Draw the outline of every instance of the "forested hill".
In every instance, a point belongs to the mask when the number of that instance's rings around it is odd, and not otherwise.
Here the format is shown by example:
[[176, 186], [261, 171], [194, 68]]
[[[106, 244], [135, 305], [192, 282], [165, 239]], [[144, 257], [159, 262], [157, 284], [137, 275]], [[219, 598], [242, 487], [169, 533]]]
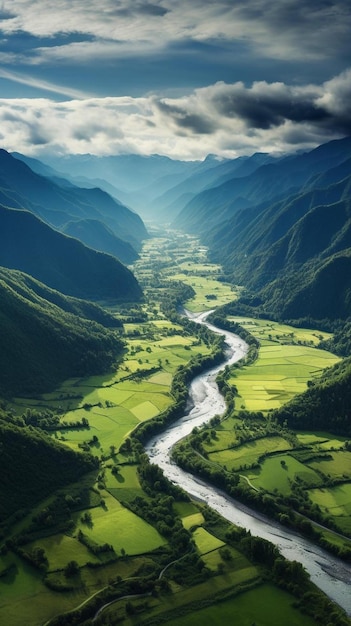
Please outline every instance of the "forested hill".
[[277, 410], [273, 414], [280, 423], [287, 423], [289, 428], [315, 431], [326, 431], [349, 437], [351, 436], [351, 418], [350, 414], [351, 398], [351, 359], [347, 358], [332, 368], [325, 371], [321, 378], [310, 383], [309, 389], [304, 393], [295, 397], [292, 401]]
[[138, 301], [142, 295], [141, 289], [132, 272], [119, 262], [115, 257], [90, 249], [79, 241], [55, 230], [29, 211], [10, 209], [0, 205], [0, 265], [12, 269], [18, 269], [31, 275], [51, 287], [65, 294], [85, 299], [123, 301]]
[[17, 425], [13, 423], [12, 416], [0, 408], [0, 471], [1, 479], [0, 502], [0, 525], [13, 515], [20, 517], [29, 509], [44, 498], [52, 494], [54, 490], [79, 479], [81, 475], [97, 467], [94, 459], [90, 456], [76, 453], [61, 444], [57, 443], [41, 431], [32, 427], [27, 427], [22, 417], [17, 419]]
[[351, 314], [351, 138], [345, 138], [324, 145], [308, 153], [280, 159], [258, 168], [248, 176], [229, 180], [196, 196], [181, 212], [175, 221], [176, 225], [192, 232], [199, 232], [203, 241], [209, 245], [212, 259], [224, 266], [226, 278], [232, 282], [243, 286], [246, 291], [242, 300], [242, 305], [254, 307], [253, 313], [288, 320], [307, 318], [318, 320], [347, 319]]
[[[59, 230], [63, 230], [69, 222], [83, 222], [83, 228], [76, 230], [75, 234], [79, 239], [82, 234], [82, 241], [101, 251], [115, 253], [122, 262], [130, 262], [130, 255], [135, 259], [142, 242], [149, 235], [140, 216], [104, 191], [97, 187], [91, 188], [77, 186], [63, 177], [50, 176], [50, 170], [43, 165], [35, 171], [19, 158], [15, 158], [4, 150], [0, 150], [0, 203], [9, 207], [26, 209], [31, 211], [50, 225]], [[104, 230], [100, 228], [99, 235], [95, 237], [94, 225], [89, 220], [99, 221], [109, 232], [106, 241], [102, 234]], [[112, 252], [111, 248], [111, 233], [115, 238]], [[121, 240], [130, 244], [127, 248], [120, 244]]]
[[115, 331], [101, 324], [112, 326], [114, 322], [111, 317], [94, 305], [67, 298], [48, 288], [32, 278], [17, 271], [0, 268], [0, 396], [23, 395], [47, 390], [53, 388], [66, 379], [72, 377], [99, 374], [108, 370], [118, 357], [122, 349], [122, 343]]

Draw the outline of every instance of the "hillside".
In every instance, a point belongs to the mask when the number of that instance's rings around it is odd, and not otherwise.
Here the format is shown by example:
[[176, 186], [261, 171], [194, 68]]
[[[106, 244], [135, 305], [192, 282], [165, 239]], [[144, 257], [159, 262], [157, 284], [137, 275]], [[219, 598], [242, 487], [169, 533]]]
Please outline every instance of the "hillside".
[[260, 314], [282, 319], [312, 318], [316, 320], [346, 318], [351, 315], [351, 274], [350, 270], [351, 246], [351, 139], [347, 138], [324, 145], [309, 153], [278, 160], [260, 167], [247, 177], [233, 179], [203, 192], [194, 198], [181, 213], [174, 223], [193, 233], [199, 228], [202, 239], [210, 248], [212, 259], [224, 266], [226, 278], [236, 284], [243, 285], [246, 290], [241, 302], [245, 306], [255, 304], [250, 314]]
[[114, 332], [94, 320], [113, 326], [113, 320], [98, 308], [58, 294], [32, 278], [17, 271], [0, 268], [0, 322], [2, 331], [0, 335], [0, 396], [7, 397], [17, 394], [21, 395], [48, 390], [70, 377], [91, 375], [106, 372], [116, 360], [122, 348], [122, 342]]
[[96, 467], [95, 461], [90, 456], [76, 453], [61, 444], [57, 443], [41, 431], [32, 427], [26, 427], [22, 419], [17, 420], [17, 424], [12, 423], [13, 419], [5, 410], [0, 409], [0, 438], [1, 442], [0, 469], [2, 480], [2, 488], [0, 492], [0, 521], [2, 525], [9, 517], [16, 515], [19, 519], [23, 513], [48, 496], [56, 489], [79, 479], [81, 475]]
[[117, 237], [110, 228], [98, 220], [92, 219], [71, 221], [64, 225], [61, 232], [79, 240], [89, 247], [94, 249], [114, 256], [119, 259], [122, 263], [129, 264], [133, 263], [138, 257], [136, 251], [131, 244]]
[[311, 383], [309, 389], [304, 393], [295, 397], [292, 401], [273, 413], [274, 417], [282, 424], [286, 422], [289, 428], [311, 431], [321, 431], [326, 430], [331, 433], [351, 437], [351, 420], [350, 416], [351, 394], [351, 362], [349, 357], [330, 369], [325, 371], [321, 378]]
[[133, 274], [115, 258], [109, 255], [92, 250], [76, 239], [67, 236], [53, 229], [29, 211], [9, 209], [0, 205], [0, 265], [28, 273], [47, 285], [65, 294], [85, 299], [97, 300], [134, 301], [141, 298], [141, 290]]
[[[138, 251], [141, 241], [147, 237], [147, 232], [144, 224], [139, 216], [100, 188], [86, 188], [80, 187], [63, 178], [47, 176], [51, 172], [43, 165], [36, 165], [36, 171], [32, 170], [24, 161], [14, 157], [4, 150], [0, 150], [0, 202], [11, 207], [28, 209], [52, 226], [62, 229], [68, 221], [80, 219], [94, 219], [100, 221], [113, 231], [115, 236], [131, 244]], [[32, 164], [32, 159], [27, 161]]]

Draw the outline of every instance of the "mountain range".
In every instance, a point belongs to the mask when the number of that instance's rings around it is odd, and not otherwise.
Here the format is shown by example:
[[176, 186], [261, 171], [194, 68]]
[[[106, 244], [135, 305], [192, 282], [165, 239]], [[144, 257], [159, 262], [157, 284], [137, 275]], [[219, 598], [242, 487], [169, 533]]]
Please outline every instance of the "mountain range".
[[198, 234], [209, 247], [212, 259], [223, 264], [227, 279], [246, 288], [243, 304], [256, 302], [257, 312], [281, 319], [297, 319], [310, 317], [316, 320], [346, 318], [351, 315], [351, 137], [323, 144], [309, 153], [277, 159], [259, 166], [247, 175], [233, 177], [196, 195], [182, 207], [173, 222], [174, 227]]
[[8, 268], [22, 270], [49, 286], [67, 295], [90, 300], [136, 301], [141, 298], [141, 290], [132, 272], [113, 256], [89, 248], [77, 239], [67, 236], [52, 228], [30, 211], [15, 209], [10, 209], [0, 205], [0, 265]]
[[[98, 187], [86, 187], [78, 186], [54, 172], [47, 166], [34, 159], [29, 159], [17, 153], [12, 155], [0, 149], [0, 203], [11, 208], [21, 208], [29, 210], [55, 229], [81, 236], [81, 240], [97, 250], [115, 254], [122, 262], [127, 263], [135, 260], [142, 241], [149, 235], [140, 216], [107, 193]], [[99, 230], [95, 228], [99, 221]]]

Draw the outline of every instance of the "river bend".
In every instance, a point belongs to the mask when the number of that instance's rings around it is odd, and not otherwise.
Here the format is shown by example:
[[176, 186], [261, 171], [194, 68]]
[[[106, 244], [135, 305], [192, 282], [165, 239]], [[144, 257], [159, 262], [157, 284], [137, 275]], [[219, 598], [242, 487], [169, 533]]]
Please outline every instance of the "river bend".
[[241, 338], [229, 332], [218, 329], [206, 321], [207, 312], [196, 316], [189, 314], [196, 322], [205, 324], [213, 331], [224, 335], [227, 347], [225, 363], [195, 377], [189, 388], [189, 410], [185, 415], [170, 426], [159, 436], [150, 440], [146, 446], [146, 450], [151, 462], [160, 466], [167, 478], [187, 491], [190, 495], [203, 501], [229, 521], [248, 530], [254, 535], [269, 540], [278, 547], [282, 555], [288, 559], [300, 562], [310, 574], [311, 580], [351, 616], [351, 566], [334, 557], [301, 536], [236, 501], [215, 487], [211, 486], [179, 468], [170, 458], [171, 450], [175, 443], [190, 433], [195, 426], [199, 426], [225, 411], [225, 402], [218, 389], [215, 379], [219, 371], [226, 365], [240, 360], [247, 352], [248, 346]]

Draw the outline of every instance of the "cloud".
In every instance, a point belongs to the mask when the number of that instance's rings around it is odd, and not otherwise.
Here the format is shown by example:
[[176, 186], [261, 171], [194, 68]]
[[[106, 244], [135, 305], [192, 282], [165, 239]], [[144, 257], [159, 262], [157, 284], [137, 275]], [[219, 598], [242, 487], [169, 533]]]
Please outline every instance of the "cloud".
[[[51, 37], [55, 46], [55, 39], [58, 35], [79, 33], [90, 37], [89, 43], [81, 49], [86, 57], [87, 47], [93, 56], [97, 42], [118, 42], [121, 49], [131, 54], [135, 48], [142, 48], [146, 53], [164, 49], [173, 43], [188, 40], [203, 42], [219, 41], [229, 45], [233, 42], [240, 42], [254, 54], [277, 59], [324, 59], [331, 56], [344, 60], [350, 57], [351, 14], [348, 0], [316, 0], [312, 3], [304, 0], [280, 0], [276, 3], [269, 0], [194, 0], [157, 0], [153, 2], [130, 0], [101, 0], [97, 3], [92, 0], [6, 0], [2, 4], [2, 20], [0, 12], [0, 29], [9, 39], [18, 32], [28, 33], [35, 37]], [[65, 41], [59, 43], [62, 50], [61, 57], [65, 58]], [[45, 52], [52, 46], [48, 44], [43, 50], [41, 59], [45, 61]]]
[[183, 159], [203, 159], [209, 152], [230, 158], [259, 151], [282, 153], [303, 149], [309, 149], [331, 139], [348, 135], [351, 131], [351, 69], [320, 85], [313, 84], [298, 86], [279, 83], [256, 82], [247, 87], [241, 82], [230, 84], [220, 82], [176, 98], [164, 98], [155, 94], [145, 97], [117, 97], [77, 99], [59, 103], [48, 99], [26, 99], [0, 100], [0, 121], [3, 138], [2, 145], [5, 149], [39, 156], [45, 152], [68, 153], [90, 153], [100, 155], [124, 153], [160, 154]]
[[262, 81], [256, 83], [250, 88], [246, 88], [241, 82], [234, 85], [218, 85], [211, 99], [219, 114], [231, 118], [241, 118], [248, 128], [254, 128], [267, 129], [284, 124], [287, 119], [293, 122], [313, 122], [318, 123], [329, 118], [330, 114], [325, 107], [316, 104], [316, 97], [320, 96], [319, 88], [312, 89], [308, 88], [303, 89], [287, 86], [283, 83], [277, 83], [269, 84]]
[[79, 90], [60, 85], [56, 85], [47, 81], [46, 81], [32, 77], [22, 75], [11, 71], [5, 70], [0, 68], [0, 78], [1, 78], [40, 89], [42, 90], [59, 94], [73, 98], [87, 98], [88, 94]]

